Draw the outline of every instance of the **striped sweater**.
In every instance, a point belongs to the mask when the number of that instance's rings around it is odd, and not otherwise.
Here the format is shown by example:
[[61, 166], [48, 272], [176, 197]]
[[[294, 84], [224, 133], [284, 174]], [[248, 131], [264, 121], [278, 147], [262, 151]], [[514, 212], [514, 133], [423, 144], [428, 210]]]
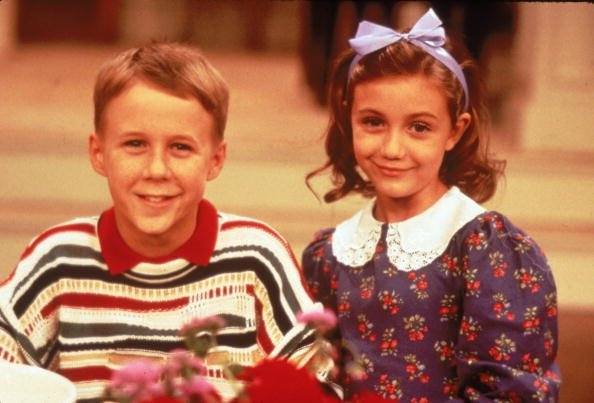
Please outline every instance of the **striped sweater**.
[[196, 264], [179, 257], [153, 262], [142, 261], [121, 274], [114, 274], [106, 262], [115, 252], [102, 248], [113, 248], [113, 242], [99, 228], [100, 217], [77, 219], [50, 229], [39, 236], [28, 246], [16, 268], [0, 286], [0, 359], [40, 366], [62, 374], [76, 384], [79, 401], [98, 401], [113, 371], [137, 358], [162, 360], [171, 349], [183, 347], [183, 341], [178, 334], [180, 327], [192, 318], [219, 315], [225, 320], [226, 326], [217, 336], [218, 346], [207, 355], [208, 378], [225, 398], [232, 396], [236, 385], [222, 376], [222, 368], [228, 362], [250, 367], [266, 356], [287, 356], [301, 365], [311, 357], [311, 335], [296, 320], [296, 312], [321, 308], [312, 302], [303, 285], [302, 277], [290, 247], [277, 232], [262, 222], [217, 212], [213, 209], [215, 216], [213, 235], [213, 249], [207, 264]]

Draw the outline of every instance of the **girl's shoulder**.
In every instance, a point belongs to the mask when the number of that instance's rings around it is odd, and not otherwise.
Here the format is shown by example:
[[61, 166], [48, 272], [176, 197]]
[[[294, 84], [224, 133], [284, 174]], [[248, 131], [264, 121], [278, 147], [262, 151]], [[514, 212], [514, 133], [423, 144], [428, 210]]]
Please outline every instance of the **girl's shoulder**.
[[452, 239], [452, 244], [461, 244], [467, 249], [478, 251], [486, 250], [492, 247], [506, 246], [516, 251], [524, 253], [532, 250], [540, 254], [542, 253], [536, 241], [525, 231], [512, 222], [512, 220], [500, 212], [492, 210], [481, 213], [469, 222], [458, 231]]
[[303, 256], [306, 260], [308, 258], [312, 258], [315, 256], [320, 257], [329, 252], [331, 252], [332, 242], [332, 238], [335, 231], [334, 227], [328, 228], [321, 229], [315, 232], [311, 241], [305, 248], [303, 252]]
[[336, 227], [332, 227], [321, 229], [315, 232], [311, 241], [305, 248], [303, 253], [304, 259], [325, 257], [330, 258], [336, 254], [332, 251], [346, 247], [354, 242], [358, 244], [365, 243], [366, 239], [358, 239], [367, 236], [369, 232], [376, 232], [377, 222], [372, 218], [373, 200], [353, 215], [339, 223]]

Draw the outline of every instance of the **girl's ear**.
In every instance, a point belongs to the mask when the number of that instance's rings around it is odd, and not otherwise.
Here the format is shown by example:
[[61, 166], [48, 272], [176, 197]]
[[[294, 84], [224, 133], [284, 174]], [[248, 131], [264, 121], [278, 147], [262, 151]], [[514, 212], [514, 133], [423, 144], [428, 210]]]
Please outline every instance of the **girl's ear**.
[[218, 143], [215, 147], [213, 151], [213, 155], [211, 156], [210, 167], [207, 173], [207, 180], [209, 181], [213, 180], [218, 177], [224, 165], [226, 159], [227, 143], [223, 140]]
[[93, 168], [99, 175], [106, 176], [104, 161], [103, 143], [99, 135], [94, 133], [89, 136], [88, 149], [89, 157]]
[[458, 142], [469, 126], [472, 119], [471, 115], [467, 112], [459, 115], [455, 123], [451, 133], [446, 143], [446, 151], [452, 150]]

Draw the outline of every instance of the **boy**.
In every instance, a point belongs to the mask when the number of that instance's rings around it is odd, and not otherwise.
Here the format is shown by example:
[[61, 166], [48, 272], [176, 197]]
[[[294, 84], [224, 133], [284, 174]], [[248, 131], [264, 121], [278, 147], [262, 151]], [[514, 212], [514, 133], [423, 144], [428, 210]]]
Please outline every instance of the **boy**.
[[97, 217], [77, 219], [55, 227], [41, 234], [28, 246], [14, 272], [0, 286], [0, 359], [39, 366], [58, 372], [76, 384], [79, 402], [99, 400], [113, 371], [135, 358], [163, 359], [170, 350], [183, 346], [178, 329], [192, 318], [219, 315], [228, 324], [219, 332], [217, 350], [207, 358], [208, 378], [225, 398], [233, 395], [233, 385], [222, 376], [223, 365], [230, 362], [250, 367], [266, 356], [287, 356], [301, 366], [312, 354], [311, 336], [295, 319], [296, 312], [317, 309], [303, 287], [302, 279], [289, 245], [272, 229], [262, 222], [221, 213], [203, 197], [206, 183], [219, 175], [225, 161], [226, 144], [223, 138], [228, 104], [228, 89], [222, 78], [196, 50], [180, 44], [155, 44], [123, 52], [101, 68], [94, 88], [95, 132], [89, 137], [89, 155], [94, 170], [107, 179], [114, 206]]

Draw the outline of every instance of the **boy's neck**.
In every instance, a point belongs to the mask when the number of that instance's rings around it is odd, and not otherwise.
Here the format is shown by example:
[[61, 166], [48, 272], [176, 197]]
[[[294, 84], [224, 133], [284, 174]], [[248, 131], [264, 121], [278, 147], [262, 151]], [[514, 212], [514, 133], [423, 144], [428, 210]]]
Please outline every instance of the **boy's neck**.
[[147, 258], [156, 258], [168, 256], [178, 249], [191, 238], [192, 232], [190, 232], [188, 236], [180, 240], [178, 239], [172, 241], [165, 236], [155, 235], [148, 235], [144, 237], [140, 237], [137, 239], [128, 239], [124, 238], [124, 242], [135, 252]]
[[194, 214], [194, 219], [190, 221], [193, 225], [189, 225], [172, 228], [164, 234], [155, 234], [127, 231], [125, 225], [119, 225], [118, 215], [116, 212], [116, 226], [118, 231], [124, 242], [131, 250], [140, 255], [149, 258], [156, 258], [168, 256], [177, 250], [191, 238], [196, 228], [196, 214]]

